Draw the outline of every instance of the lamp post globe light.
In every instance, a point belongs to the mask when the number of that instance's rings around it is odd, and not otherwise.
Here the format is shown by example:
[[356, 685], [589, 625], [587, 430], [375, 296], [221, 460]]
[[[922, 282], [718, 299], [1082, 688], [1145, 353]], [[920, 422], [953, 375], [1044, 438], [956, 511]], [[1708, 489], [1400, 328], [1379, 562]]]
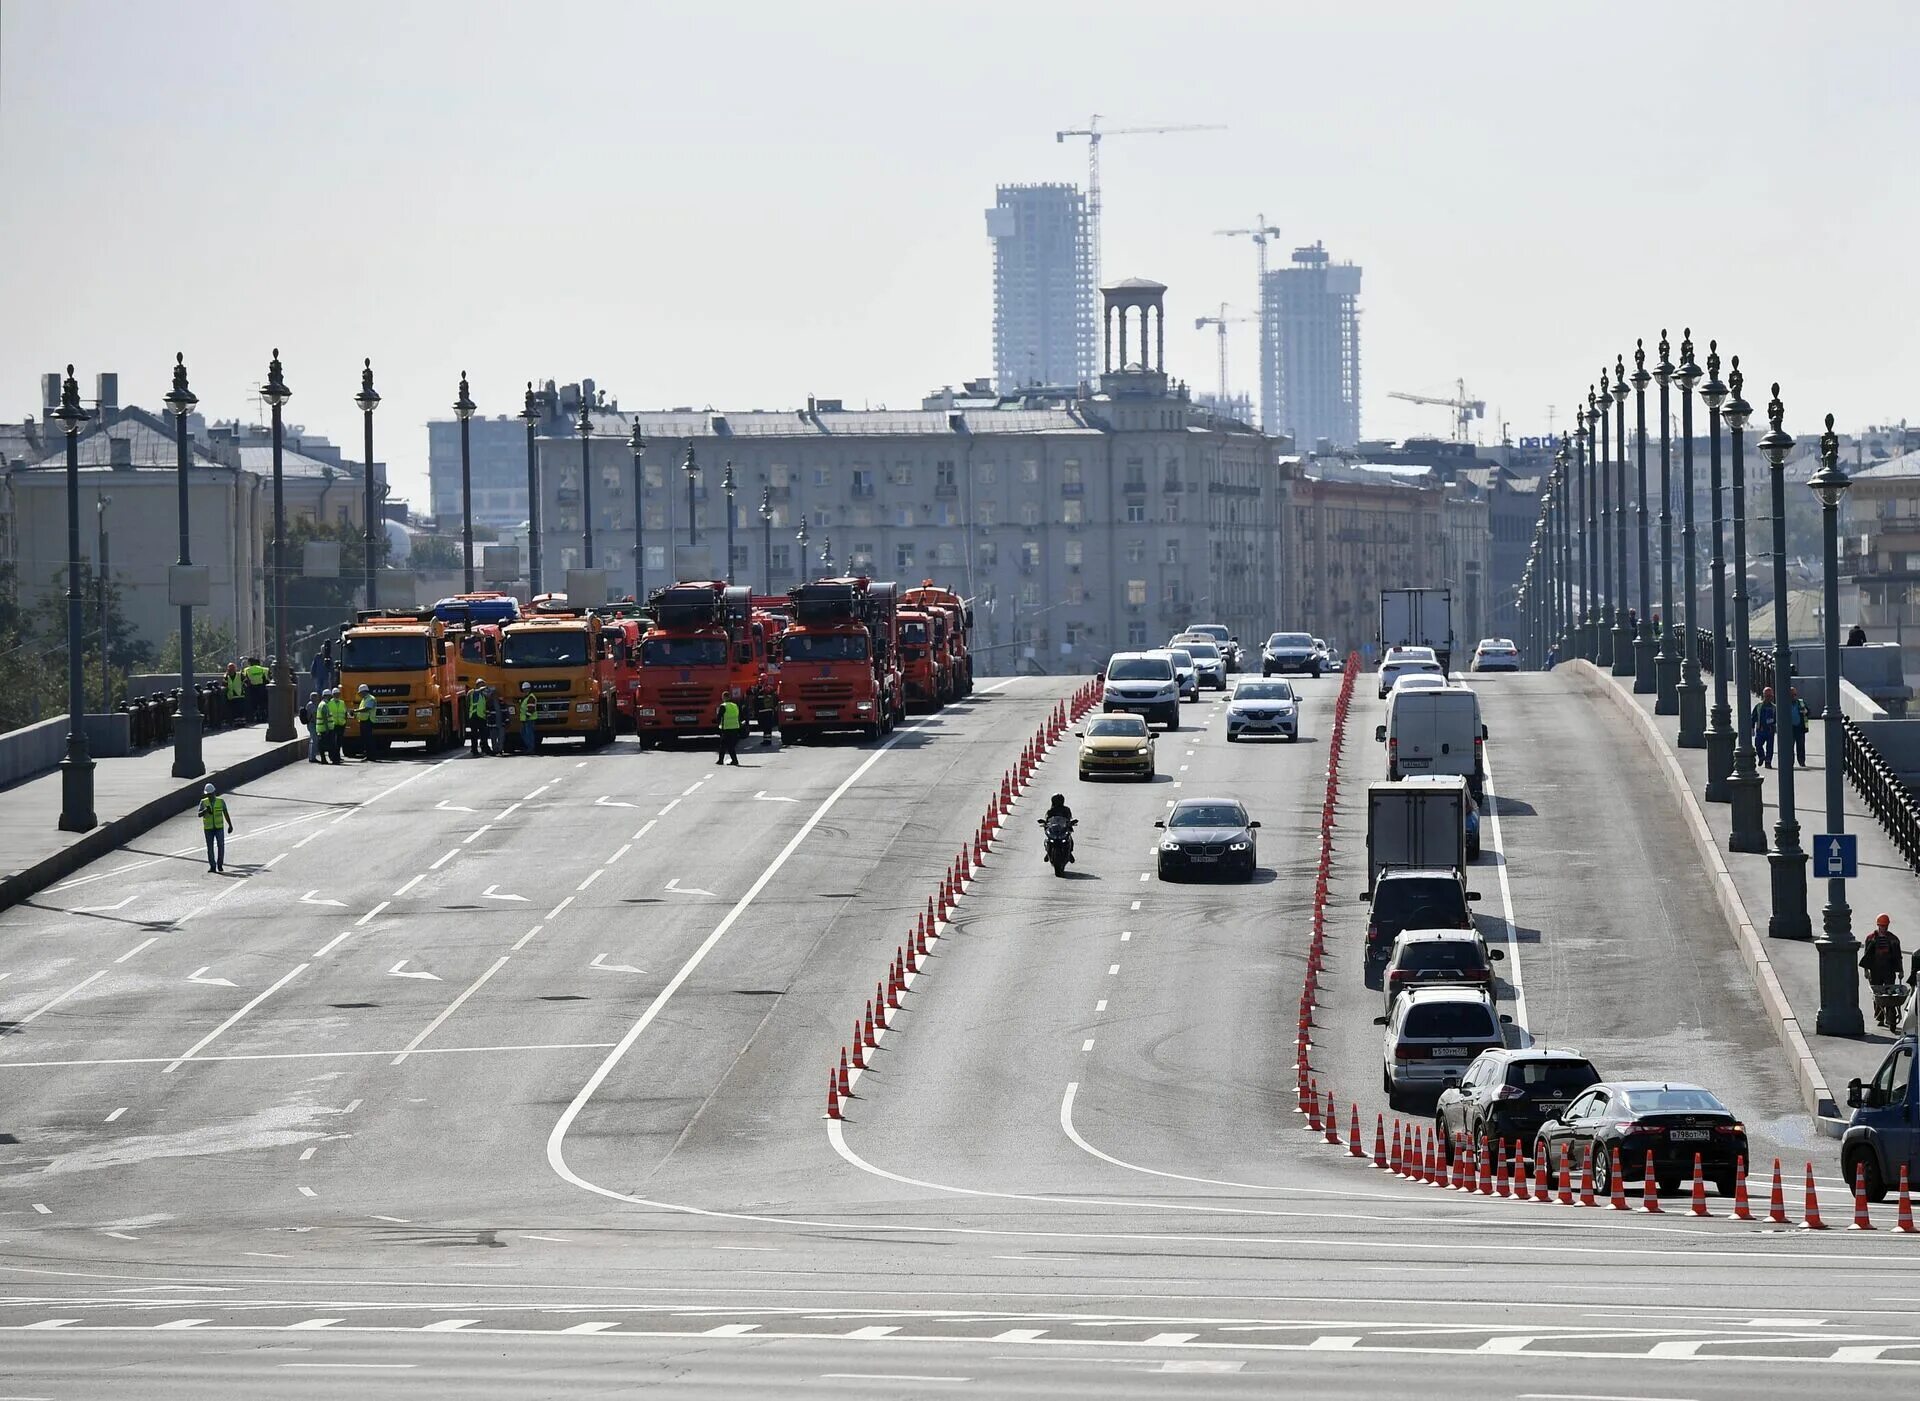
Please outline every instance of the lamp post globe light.
[[81, 405], [74, 367], [69, 364], [62, 385], [60, 406], [51, 415], [61, 423], [66, 439], [68, 658], [68, 729], [66, 752], [60, 764], [62, 775], [62, 807], [58, 825], [64, 831], [88, 831], [97, 824], [94, 806], [93, 763], [88, 750], [84, 725], [86, 706], [84, 693], [82, 596], [79, 580], [80, 561], [78, 436], [90, 416]]
[[1679, 712], [1678, 690], [1681, 672], [1680, 643], [1674, 609], [1671, 504], [1672, 495], [1669, 385], [1676, 369], [1670, 357], [1670, 343], [1663, 327], [1658, 348], [1660, 355], [1652, 375], [1659, 387], [1660, 463], [1660, 514], [1661, 594], [1656, 662], [1656, 716], [1677, 716]]
[[1769, 849], [1763, 821], [1762, 781], [1757, 771], [1748, 718], [1752, 704], [1751, 685], [1745, 502], [1744, 433], [1753, 409], [1742, 396], [1744, 377], [1734, 355], [1728, 381], [1730, 396], [1721, 412], [1729, 433], [1732, 497], [1734, 578], [1731, 602], [1734, 634], [1732, 668], [1735, 680], [1736, 740], [1733, 755], [1733, 772], [1728, 781], [1731, 824], [1728, 845], [1730, 851], [1763, 854]]
[[773, 514], [771, 502], [771, 483], [764, 483], [759, 511], [763, 524], [763, 565], [766, 595], [772, 596], [773, 591], [772, 577], [771, 536]]
[[[1828, 834], [1844, 833], [1844, 766], [1846, 738], [1840, 700], [1841, 662], [1839, 608], [1838, 508], [1851, 482], [1839, 464], [1833, 414], [1827, 414], [1821, 444], [1821, 466], [1809, 483], [1822, 509], [1825, 680], [1823, 708], [1826, 821]], [[1820, 937], [1816, 938], [1820, 996], [1815, 1030], [1826, 1036], [1857, 1036], [1865, 1031], [1854, 968], [1858, 945], [1852, 933], [1845, 878], [1830, 875]]]
[[528, 567], [529, 597], [538, 596], [542, 591], [540, 508], [536, 440], [537, 427], [542, 415], [541, 406], [532, 382], [528, 381], [526, 389], [524, 405], [520, 416], [525, 424], [528, 509]]
[[733, 471], [733, 464], [729, 458], [725, 464], [722, 487], [726, 500], [727, 559], [724, 574], [726, 582], [730, 587], [734, 582], [734, 557], [736, 528], [735, 513], [735, 502], [736, 484]]
[[697, 544], [696, 486], [698, 481], [699, 471], [693, 444], [689, 442], [682, 465], [686, 477], [688, 506], [688, 542], [690, 546]]
[[[195, 682], [193, 610], [192, 602], [179, 603], [180, 699], [174, 725], [174, 755], [171, 773], [176, 778], [195, 778], [204, 774], [202, 724]], [[177, 501], [179, 544], [177, 565], [184, 588], [184, 574], [190, 567], [190, 489], [189, 470], [191, 459], [188, 419], [198, 401], [190, 389], [182, 352], [176, 356], [172, 386], [163, 401], [175, 420], [177, 460]]]
[[1778, 812], [1770, 861], [1772, 907], [1768, 929], [1769, 937], [1806, 940], [1812, 937], [1807, 905], [1806, 854], [1801, 846], [1795, 806], [1795, 776], [1790, 728], [1782, 721], [1790, 700], [1791, 658], [1785, 528], [1785, 460], [1795, 441], [1783, 428], [1784, 408], [1775, 382], [1768, 408], [1770, 429], [1758, 444], [1769, 459], [1772, 514], [1775, 652], [1774, 685], [1779, 760], [1777, 790]]
[[1651, 552], [1647, 497], [1647, 470], [1646, 387], [1652, 377], [1645, 367], [1646, 354], [1643, 339], [1636, 338], [1635, 369], [1631, 377], [1635, 402], [1637, 495], [1636, 520], [1637, 597], [1639, 624], [1634, 644], [1634, 693], [1653, 694], [1657, 689], [1657, 637], [1654, 627], [1651, 588]]
[[831, 576], [834, 572], [832, 542], [830, 532], [824, 539], [820, 559], [823, 570], [823, 576]]
[[593, 536], [591, 450], [592, 428], [590, 407], [583, 390], [578, 419], [575, 425], [581, 448], [581, 500], [582, 514], [583, 568], [589, 570], [595, 567]]
[[800, 524], [795, 537], [799, 547], [798, 566], [799, 576], [797, 582], [803, 585], [807, 580], [807, 572], [809, 563], [808, 550], [809, 538], [806, 519], [803, 511]]
[[280, 742], [295, 739], [295, 711], [290, 636], [287, 625], [286, 592], [284, 481], [283, 459], [284, 437], [283, 408], [292, 395], [284, 380], [281, 361], [276, 347], [270, 361], [267, 383], [261, 391], [271, 409], [271, 444], [273, 483], [273, 542], [271, 558], [274, 658], [273, 680], [269, 696], [267, 741]]
[[363, 415], [364, 443], [364, 586], [367, 609], [377, 608], [376, 572], [377, 545], [382, 527], [377, 504], [374, 470], [374, 413], [380, 402], [380, 395], [375, 391], [369, 357], [363, 360], [361, 388], [353, 400]]
[[1617, 593], [1614, 615], [1615, 621], [1612, 675], [1629, 676], [1635, 673], [1634, 631], [1628, 624], [1628, 509], [1625, 405], [1629, 394], [1623, 357], [1616, 356], [1612, 389], [1614, 416], [1614, 435], [1615, 509], [1614, 514]]
[[470, 422], [477, 407], [470, 397], [468, 377], [463, 369], [459, 382], [458, 397], [452, 406], [460, 425], [462, 501], [462, 544], [464, 592], [471, 594], [475, 590], [470, 443]]
[[634, 505], [634, 601], [643, 605], [646, 601], [644, 582], [644, 491], [643, 460], [646, 446], [641, 433], [641, 426], [636, 414], [628, 444], [631, 455]]
[[1709, 484], [1712, 506], [1712, 532], [1710, 560], [1712, 637], [1710, 663], [1713, 676], [1713, 694], [1705, 735], [1707, 774], [1703, 797], [1710, 802], [1730, 802], [1727, 783], [1732, 771], [1734, 742], [1728, 698], [1727, 606], [1724, 549], [1724, 503], [1721, 452], [1721, 418], [1729, 390], [1719, 377], [1721, 363], [1716, 341], [1710, 341], [1706, 381], [1699, 386], [1700, 397], [1707, 410], [1709, 431]]
[[1704, 748], [1706, 719], [1705, 688], [1700, 676], [1699, 655], [1698, 601], [1693, 458], [1693, 389], [1703, 375], [1695, 358], [1690, 328], [1684, 328], [1680, 360], [1674, 378], [1680, 389], [1682, 424], [1682, 553], [1685, 624], [1681, 632], [1682, 673], [1677, 689], [1679, 747]]
[[1597, 429], [1598, 452], [1595, 462], [1599, 503], [1600, 607], [1594, 659], [1596, 665], [1610, 670], [1613, 663], [1614, 614], [1618, 603], [1613, 581], [1612, 540], [1611, 445], [1609, 414], [1610, 392], [1607, 370], [1602, 367], [1597, 395], [1590, 394], [1590, 421]]

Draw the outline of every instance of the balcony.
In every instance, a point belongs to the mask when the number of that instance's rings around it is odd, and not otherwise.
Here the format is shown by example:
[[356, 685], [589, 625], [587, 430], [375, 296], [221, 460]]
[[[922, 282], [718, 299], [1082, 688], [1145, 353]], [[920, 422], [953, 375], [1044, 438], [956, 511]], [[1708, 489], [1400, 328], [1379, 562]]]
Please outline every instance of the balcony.
[[870, 482], [855, 482], [850, 488], [851, 496], [856, 499], [872, 499], [876, 494], [876, 486]]
[[1137, 495], [1144, 495], [1148, 488], [1144, 478], [1130, 477], [1123, 482], [1122, 490], [1127, 493]]
[[1168, 479], [1162, 483], [1162, 492], [1168, 494], [1180, 494], [1184, 489], [1182, 482], [1176, 479]]
[[1069, 482], [1061, 484], [1061, 493], [1063, 497], [1070, 497], [1077, 498], [1084, 495], [1084, 484], [1077, 482]]
[[950, 499], [958, 496], [958, 487], [956, 483], [950, 482], [943, 482], [935, 484], [934, 493], [937, 498], [945, 498]]

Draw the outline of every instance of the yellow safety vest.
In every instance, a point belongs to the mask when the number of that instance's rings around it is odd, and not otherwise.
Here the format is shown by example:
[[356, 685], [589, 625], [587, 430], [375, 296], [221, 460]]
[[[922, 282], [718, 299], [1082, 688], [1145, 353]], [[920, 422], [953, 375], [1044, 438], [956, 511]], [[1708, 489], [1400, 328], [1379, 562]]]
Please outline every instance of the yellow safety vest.
[[204, 831], [216, 831], [228, 824], [228, 813], [223, 799], [218, 796], [205, 796], [200, 800], [199, 809]]
[[247, 684], [254, 685], [264, 685], [269, 679], [270, 674], [267, 668], [262, 665], [250, 665], [244, 669], [244, 674]]
[[520, 720], [525, 721], [536, 719], [537, 710], [534, 698], [530, 695], [524, 695], [521, 700], [518, 709], [518, 716]]
[[731, 731], [741, 728], [741, 713], [740, 708], [733, 700], [729, 699], [722, 702], [720, 709], [719, 727], [723, 731]]
[[327, 703], [329, 718], [329, 730], [344, 727], [347, 715], [345, 702], [338, 697], [332, 697]]
[[372, 724], [376, 713], [376, 705], [371, 695], [360, 697], [355, 708], [355, 718], [364, 726]]
[[470, 718], [484, 719], [487, 711], [487, 703], [484, 693], [477, 691], [470, 693], [468, 714]]
[[242, 699], [244, 692], [244, 684], [242, 676], [237, 671], [226, 675], [226, 695], [228, 699], [233, 700]]

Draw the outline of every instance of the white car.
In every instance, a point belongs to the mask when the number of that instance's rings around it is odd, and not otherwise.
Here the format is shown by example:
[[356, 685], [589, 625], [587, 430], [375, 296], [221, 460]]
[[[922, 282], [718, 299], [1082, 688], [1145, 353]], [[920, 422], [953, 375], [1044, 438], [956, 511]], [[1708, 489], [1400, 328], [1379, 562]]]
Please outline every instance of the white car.
[[1248, 678], [1238, 681], [1228, 701], [1226, 722], [1228, 742], [1234, 742], [1246, 735], [1277, 734], [1292, 742], [1298, 739], [1299, 701], [1290, 683], [1282, 680]]
[[1378, 697], [1385, 700], [1401, 675], [1426, 674], [1438, 677], [1445, 684], [1445, 673], [1428, 648], [1408, 648], [1391, 651], [1380, 665], [1377, 675]]
[[1500, 671], [1517, 671], [1521, 668], [1519, 651], [1511, 639], [1489, 638], [1481, 640], [1477, 645], [1469, 668], [1475, 672]]
[[1224, 692], [1227, 688], [1227, 670], [1225, 660], [1217, 646], [1209, 641], [1189, 640], [1178, 645], [1191, 656], [1199, 685]]
[[1197, 701], [1199, 690], [1198, 675], [1192, 655], [1183, 648], [1169, 648], [1164, 651], [1173, 664], [1182, 700]]
[[1397, 675], [1389, 692], [1389, 699], [1392, 695], [1420, 689], [1445, 689], [1449, 684], [1448, 678], [1438, 673], [1436, 664], [1436, 671], [1426, 671], [1404, 670]]

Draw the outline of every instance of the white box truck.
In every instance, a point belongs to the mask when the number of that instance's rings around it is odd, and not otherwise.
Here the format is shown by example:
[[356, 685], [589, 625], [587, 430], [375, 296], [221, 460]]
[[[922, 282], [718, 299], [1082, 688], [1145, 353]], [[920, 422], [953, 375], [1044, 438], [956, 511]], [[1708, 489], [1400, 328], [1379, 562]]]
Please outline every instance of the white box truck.
[[1455, 645], [1451, 609], [1451, 594], [1448, 588], [1401, 588], [1381, 591], [1379, 602], [1379, 630], [1377, 639], [1384, 654], [1387, 649], [1403, 646], [1424, 646], [1432, 648], [1443, 670], [1451, 672], [1451, 658]]
[[1467, 809], [1469, 800], [1464, 779], [1455, 778], [1409, 782], [1387, 782], [1368, 784], [1366, 841], [1367, 861], [1367, 891], [1371, 892], [1377, 872], [1386, 867], [1415, 867], [1459, 870], [1464, 874], [1467, 863]]

